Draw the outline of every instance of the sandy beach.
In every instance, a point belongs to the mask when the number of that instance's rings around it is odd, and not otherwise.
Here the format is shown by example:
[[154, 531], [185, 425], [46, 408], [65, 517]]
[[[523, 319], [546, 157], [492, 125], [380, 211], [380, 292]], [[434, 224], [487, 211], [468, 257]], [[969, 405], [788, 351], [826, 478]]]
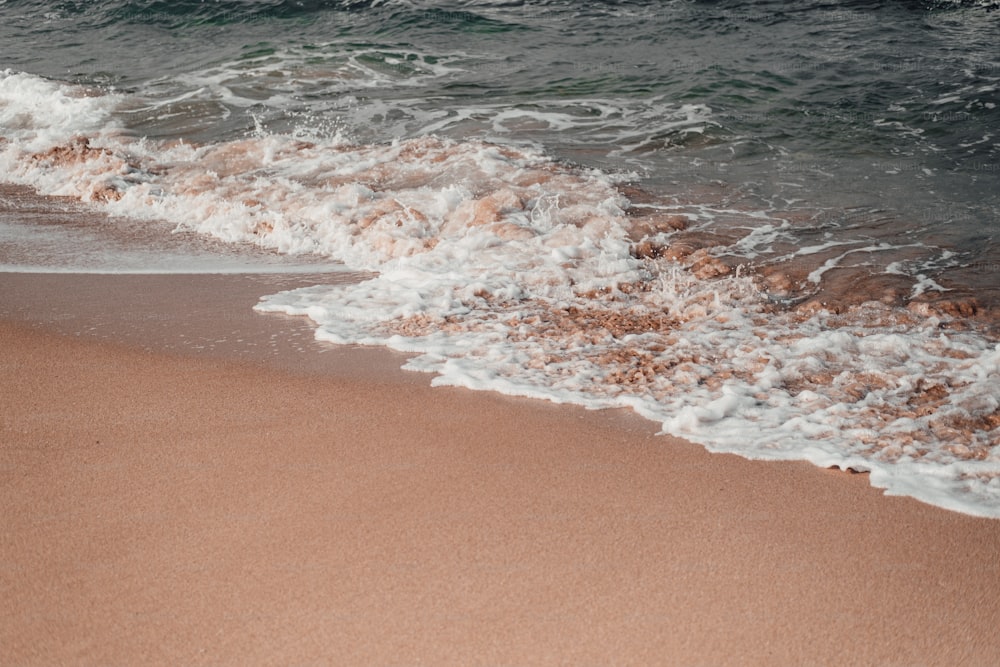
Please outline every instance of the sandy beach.
[[655, 425], [623, 412], [597, 412], [486, 393], [430, 386], [430, 377], [397, 370], [403, 357], [380, 350], [323, 347], [311, 340], [306, 321], [252, 313], [256, 297], [287, 286], [276, 278], [228, 276], [66, 276], [1, 274], [0, 291], [0, 504], [0, 663], [7, 665], [647, 665], [1000, 665], [1000, 522], [961, 515], [871, 489], [865, 475], [820, 469], [805, 463], [765, 463], [706, 453], [700, 446], [657, 435]]

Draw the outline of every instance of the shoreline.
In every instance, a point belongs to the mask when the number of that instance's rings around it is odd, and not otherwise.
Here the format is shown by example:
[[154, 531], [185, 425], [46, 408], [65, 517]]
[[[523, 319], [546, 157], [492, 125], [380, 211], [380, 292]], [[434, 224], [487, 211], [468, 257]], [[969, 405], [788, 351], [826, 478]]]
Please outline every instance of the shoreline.
[[[997, 664], [1000, 650], [992, 638], [1000, 619], [1000, 522], [957, 514], [871, 488], [865, 476], [820, 469], [804, 462], [756, 462], [655, 434], [655, 425], [623, 410], [604, 412], [449, 387], [430, 388], [430, 376], [399, 370], [402, 355], [383, 350], [326, 346], [311, 340], [307, 321], [241, 311], [273, 287], [274, 276], [75, 276], [3, 274], [0, 320], [3, 347], [2, 496], [5, 512], [0, 574], [4, 596], [0, 640], [10, 664], [400, 664], [581, 664]], [[230, 315], [212, 320], [213, 304], [228, 304]]]
[[408, 355], [380, 348], [329, 345], [315, 340], [313, 326], [307, 318], [257, 312], [252, 309], [262, 296], [279, 291], [321, 284], [336, 284], [357, 279], [358, 274], [346, 273], [180, 274], [0, 273], [4, 293], [0, 300], [0, 320], [43, 331], [100, 342], [112, 342], [145, 351], [179, 356], [240, 362], [302, 374], [330, 374], [371, 377], [405, 383], [417, 382], [430, 376], [400, 370]]

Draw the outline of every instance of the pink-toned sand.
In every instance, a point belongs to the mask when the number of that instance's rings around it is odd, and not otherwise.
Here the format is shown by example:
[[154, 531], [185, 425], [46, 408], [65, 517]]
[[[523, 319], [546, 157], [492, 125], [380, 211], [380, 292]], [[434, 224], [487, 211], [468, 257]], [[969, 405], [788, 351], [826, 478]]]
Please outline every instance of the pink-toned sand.
[[[683, 441], [654, 435], [655, 426], [623, 412], [600, 412], [429, 385], [429, 378], [393, 370], [399, 358], [362, 351], [318, 352], [307, 344], [280, 353], [276, 364], [189, 346], [138, 349], [123, 326], [164, 324], [127, 312], [137, 283], [125, 278], [73, 278], [77, 287], [103, 296], [87, 303], [56, 278], [0, 276], [0, 525], [0, 665], [500, 665], [723, 665], [1000, 665], [1000, 522], [959, 515], [870, 489], [866, 476], [716, 455]], [[144, 303], [196, 303], [203, 293], [185, 279], [145, 278]], [[306, 324], [247, 314], [245, 340], [270, 341], [255, 326], [306, 330]], [[167, 329], [197, 338], [190, 323], [209, 319], [194, 311], [187, 320], [171, 314]], [[216, 278], [216, 291], [234, 286]]]

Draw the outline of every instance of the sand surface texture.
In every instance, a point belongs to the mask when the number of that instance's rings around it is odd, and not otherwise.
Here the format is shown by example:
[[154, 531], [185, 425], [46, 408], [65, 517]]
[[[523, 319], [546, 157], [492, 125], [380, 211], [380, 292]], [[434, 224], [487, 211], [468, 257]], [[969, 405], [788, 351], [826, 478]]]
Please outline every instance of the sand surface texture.
[[[429, 385], [429, 377], [394, 370], [398, 356], [354, 350], [320, 353], [311, 342], [270, 353], [271, 333], [304, 330], [305, 323], [247, 313], [226, 353], [167, 341], [179, 332], [194, 337], [213, 324], [199, 308], [170, 306], [214, 297], [248, 309], [255, 297], [228, 278], [149, 278], [137, 297], [135, 278], [3, 276], [0, 334], [0, 663], [7, 665], [238, 665], [763, 664], [1000, 665], [1000, 522], [963, 516], [872, 490], [864, 477], [795, 463], [755, 463], [655, 434], [655, 426], [624, 412], [591, 413], [581, 409]], [[143, 350], [126, 328], [165, 326], [164, 338]], [[163, 320], [135, 316], [141, 300]], [[260, 341], [257, 357], [247, 351], [246, 340]]]

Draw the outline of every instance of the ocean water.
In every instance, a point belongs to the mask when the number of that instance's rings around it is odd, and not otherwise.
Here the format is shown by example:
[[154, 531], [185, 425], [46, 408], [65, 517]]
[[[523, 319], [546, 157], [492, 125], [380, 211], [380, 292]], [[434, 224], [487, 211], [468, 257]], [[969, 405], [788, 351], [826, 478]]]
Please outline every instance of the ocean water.
[[257, 310], [308, 315], [321, 340], [386, 346], [414, 354], [407, 368], [435, 374], [434, 382], [592, 406], [631, 408], [673, 433], [717, 451], [869, 471], [872, 485], [968, 514], [1000, 518], [1000, 15], [996, 2], [654, 2], [486, 1], [49, 2], [0, 0], [0, 181], [48, 196], [52, 211], [22, 206], [8, 187], [0, 233], [0, 269], [62, 271], [362, 270], [373, 277], [357, 284], [322, 285], [266, 296]]

